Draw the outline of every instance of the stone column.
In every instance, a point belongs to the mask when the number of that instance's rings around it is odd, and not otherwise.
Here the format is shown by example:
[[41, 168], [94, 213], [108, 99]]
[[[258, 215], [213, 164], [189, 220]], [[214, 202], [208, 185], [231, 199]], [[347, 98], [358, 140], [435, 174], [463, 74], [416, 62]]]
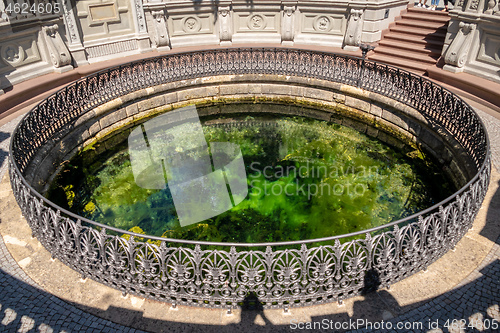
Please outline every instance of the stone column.
[[72, 58], [70, 53], [66, 45], [63, 41], [58, 31], [59, 27], [57, 24], [47, 26], [42, 26], [42, 34], [49, 52], [51, 62], [54, 67], [56, 71], [61, 72], [67, 71], [73, 69], [71, 65]]
[[284, 6], [283, 9], [282, 22], [281, 31], [281, 35], [282, 45], [286, 45], [290, 46], [293, 45], [295, 28], [295, 6]]
[[77, 27], [74, 10], [73, 11], [74, 5], [71, 0], [60, 0], [61, 7], [68, 41], [68, 47], [77, 65], [84, 65], [88, 63], [84, 48], [82, 43], [80, 34]]
[[218, 8], [219, 29], [219, 33], [220, 45], [228, 46], [232, 44], [232, 33], [233, 29], [232, 24], [232, 18], [230, 8], [230, 6], [223, 6]]
[[153, 43], [157, 49], [162, 50], [170, 50], [170, 40], [167, 27], [165, 10], [162, 8], [160, 9], [151, 11], [154, 21], [154, 36]]

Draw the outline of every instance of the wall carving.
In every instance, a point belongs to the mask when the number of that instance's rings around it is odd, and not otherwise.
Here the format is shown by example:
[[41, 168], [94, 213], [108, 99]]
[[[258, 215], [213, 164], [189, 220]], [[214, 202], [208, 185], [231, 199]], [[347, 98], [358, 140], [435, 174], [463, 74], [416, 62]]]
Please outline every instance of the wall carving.
[[153, 41], [156, 47], [169, 46], [170, 40], [167, 28], [166, 20], [166, 16], [164, 10], [150, 11], [154, 19], [154, 28], [155, 32], [154, 37], [155, 35], [154, 41]]
[[81, 44], [81, 39], [77, 29], [77, 26], [72, 5], [71, 4], [70, 0], [63, 0], [61, 1], [63, 12], [63, 16], [69, 39], [70, 44]]
[[135, 12], [137, 20], [138, 30], [139, 33], [143, 33], [147, 32], [146, 22], [142, 0], [135, 0]]
[[6, 44], [1, 48], [0, 55], [5, 64], [15, 67], [22, 63], [24, 59], [24, 51], [22, 47], [16, 43], [10, 43]]
[[43, 26], [42, 28], [43, 34], [50, 56], [51, 61], [53, 66], [59, 68], [71, 64], [72, 59], [69, 51], [66, 45], [63, 41], [58, 31], [59, 26], [56, 24], [48, 26]]
[[459, 26], [460, 30], [459, 31], [448, 48], [445, 57], [445, 63], [459, 68], [463, 68], [467, 60], [468, 54], [470, 49], [473, 37], [473, 33], [476, 28], [476, 24], [470, 23], [460, 22]]
[[219, 34], [221, 43], [222, 42], [231, 42], [232, 40], [232, 19], [229, 6], [225, 6], [223, 7], [219, 7], [219, 14], [220, 30], [220, 34]]
[[4, 24], [4, 23], [8, 23], [8, 16], [5, 11], [5, 5], [4, 1], [0, 1], [0, 26]]
[[344, 35], [346, 18], [345, 14], [333, 14], [322, 14], [302, 12], [301, 15], [301, 24], [300, 31], [303, 33], [321, 34], [336, 35]]
[[477, 11], [479, 4], [479, 0], [471, 0], [469, 3], [469, 9], [472, 10]]
[[313, 28], [314, 26], [314, 30], [321, 32], [326, 32], [330, 31], [332, 25], [331, 22], [330, 18], [326, 16], [319, 16], [315, 18]]
[[190, 33], [189, 34], [198, 32], [201, 28], [201, 24], [199, 19], [198, 18], [194, 16], [190, 16], [190, 17], [185, 18], [183, 24], [183, 29], [186, 33]]
[[496, 6], [497, 2], [496, 0], [490, 0], [489, 2], [488, 0], [487, 7], [487, 11], [486, 9], [485, 14], [491, 15], [492, 14], [493, 14], [495, 6]]
[[351, 9], [349, 18], [345, 35], [344, 40], [344, 46], [359, 46], [361, 40], [361, 36], [363, 25], [363, 9]]
[[19, 67], [42, 60], [40, 54], [40, 52], [36, 40], [36, 35], [29, 35], [10, 40], [0, 41], [0, 72], [6, 68]]
[[213, 33], [215, 19], [212, 13], [200, 13], [195, 15], [193, 14], [175, 14], [169, 13], [168, 20], [168, 29], [171, 38], [179, 36], [186, 36], [198, 34], [202, 34]]
[[294, 33], [295, 27], [294, 23], [295, 19], [294, 11], [295, 13], [295, 7], [290, 6], [286, 6], [283, 8], [282, 27], [281, 32], [282, 38], [282, 42], [284, 41], [288, 41], [293, 42], [294, 38]]
[[131, 10], [131, 4], [130, 0], [117, 0], [113, 1], [105, 0], [95, 0], [91, 1], [76, 1], [76, 12], [83, 36], [84, 41], [92, 41], [112, 37], [120, 37], [126, 34], [135, 32]]
[[86, 51], [88, 55], [88, 58], [93, 58], [100, 57], [112, 54], [125, 52], [132, 51], [138, 49], [138, 45], [136, 40], [126, 40], [128, 41], [123, 41], [90, 47], [86, 48]]
[[258, 14], [253, 14], [248, 17], [247, 22], [247, 26], [252, 30], [264, 30], [267, 24], [265, 16]]

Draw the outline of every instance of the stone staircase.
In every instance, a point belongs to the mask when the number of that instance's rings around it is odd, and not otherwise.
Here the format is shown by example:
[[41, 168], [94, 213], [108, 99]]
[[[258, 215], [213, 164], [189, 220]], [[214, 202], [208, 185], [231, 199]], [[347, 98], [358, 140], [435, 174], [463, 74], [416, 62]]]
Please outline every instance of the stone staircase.
[[401, 15], [401, 19], [396, 21], [389, 26], [389, 30], [384, 33], [382, 38], [375, 50], [368, 55], [368, 59], [397, 66], [421, 75], [426, 74], [426, 68], [436, 64], [441, 54], [442, 49], [448, 26], [449, 16], [447, 12], [435, 11], [414, 7], [409, 7], [405, 13]]

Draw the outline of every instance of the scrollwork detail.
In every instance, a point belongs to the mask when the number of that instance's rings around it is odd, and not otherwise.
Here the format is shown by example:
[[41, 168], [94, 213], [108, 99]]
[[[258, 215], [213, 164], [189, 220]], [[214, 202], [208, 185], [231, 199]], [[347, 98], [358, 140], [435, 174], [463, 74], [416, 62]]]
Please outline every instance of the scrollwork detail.
[[53, 66], [57, 68], [67, 65], [71, 64], [72, 59], [69, 51], [59, 34], [58, 30], [59, 26], [55, 23], [54, 25], [41, 27], [42, 29], [47, 46]]
[[476, 28], [476, 24], [472, 23], [460, 22], [459, 25], [459, 31], [448, 48], [445, 55], [444, 59], [446, 64], [454, 66], [461, 68], [466, 64], [471, 43], [472, 43], [473, 33]]

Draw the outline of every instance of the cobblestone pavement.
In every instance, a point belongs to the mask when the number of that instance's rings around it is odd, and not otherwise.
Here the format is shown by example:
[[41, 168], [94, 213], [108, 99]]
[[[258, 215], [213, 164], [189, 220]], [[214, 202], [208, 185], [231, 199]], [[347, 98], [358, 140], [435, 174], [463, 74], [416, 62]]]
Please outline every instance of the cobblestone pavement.
[[[496, 324], [500, 325], [500, 237], [495, 245], [479, 267], [454, 289], [412, 309], [400, 316], [383, 322], [372, 322], [372, 328], [356, 330], [352, 332], [430, 332], [434, 333], [447, 332], [453, 333], [470, 332], [500, 332], [500, 327], [495, 329]], [[119, 325], [92, 315], [44, 291], [29, 278], [14, 260], [8, 251], [0, 234], [0, 332], [143, 332], [135, 329]], [[246, 316], [253, 319], [244, 319], [242, 315], [240, 324], [223, 327], [165, 322], [165, 332], [190, 332], [255, 331], [278, 332], [294, 331], [291, 326], [269, 326], [261, 327], [253, 324], [254, 315]], [[477, 109], [490, 134], [493, 164], [500, 170], [500, 120]], [[8, 148], [11, 133], [21, 116], [0, 128], [0, 179], [6, 171]], [[332, 318], [312, 318], [316, 322], [326, 319], [336, 322], [345, 322], [354, 319], [346, 314]], [[328, 326], [325, 331], [344, 331], [336, 330], [334, 326]], [[322, 328], [304, 331], [321, 331]]]
[[5, 246], [3, 239], [0, 235], [0, 332], [38, 332], [42, 333], [71, 332], [113, 332], [117, 331], [130, 332], [142, 332], [137, 330], [128, 328], [97, 317], [89, 314], [41, 290], [24, 272], [13, 259]]

